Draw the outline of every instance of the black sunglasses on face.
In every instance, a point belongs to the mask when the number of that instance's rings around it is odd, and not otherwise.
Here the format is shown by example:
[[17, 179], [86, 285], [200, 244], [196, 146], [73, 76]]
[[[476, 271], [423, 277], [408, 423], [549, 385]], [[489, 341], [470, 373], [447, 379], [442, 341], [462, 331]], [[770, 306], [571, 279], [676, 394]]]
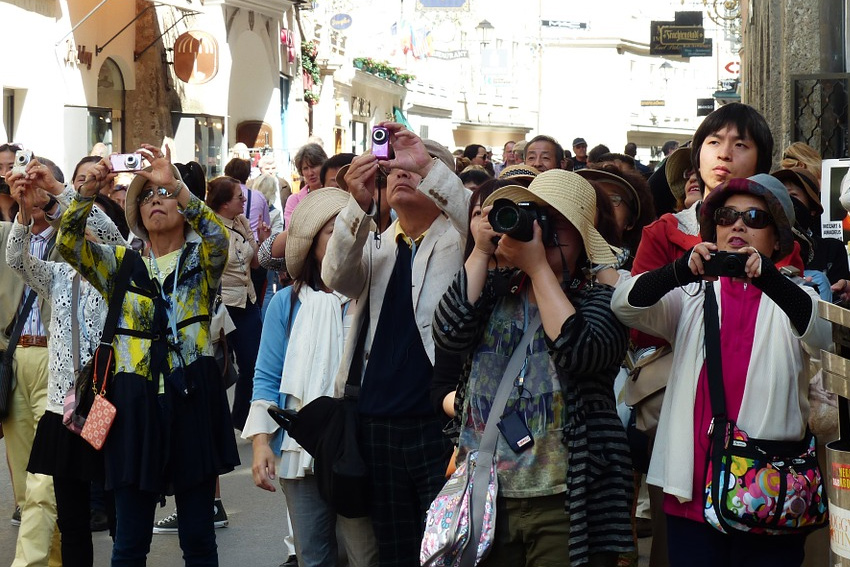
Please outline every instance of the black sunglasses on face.
[[730, 226], [734, 225], [739, 216], [747, 227], [758, 229], [765, 228], [774, 221], [769, 212], [759, 209], [753, 208], [742, 211], [738, 211], [730, 207], [719, 207], [714, 214], [714, 220], [718, 226]]

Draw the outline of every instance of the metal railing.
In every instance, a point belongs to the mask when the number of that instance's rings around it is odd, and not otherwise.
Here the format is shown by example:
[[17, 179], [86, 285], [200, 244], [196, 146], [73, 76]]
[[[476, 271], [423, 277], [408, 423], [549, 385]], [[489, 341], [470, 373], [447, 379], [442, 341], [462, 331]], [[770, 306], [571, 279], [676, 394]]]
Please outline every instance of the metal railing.
[[799, 75], [791, 76], [793, 140], [804, 142], [820, 152], [824, 159], [848, 157], [850, 125], [850, 112], [847, 107], [850, 102], [850, 73], [827, 73], [825, 74]]

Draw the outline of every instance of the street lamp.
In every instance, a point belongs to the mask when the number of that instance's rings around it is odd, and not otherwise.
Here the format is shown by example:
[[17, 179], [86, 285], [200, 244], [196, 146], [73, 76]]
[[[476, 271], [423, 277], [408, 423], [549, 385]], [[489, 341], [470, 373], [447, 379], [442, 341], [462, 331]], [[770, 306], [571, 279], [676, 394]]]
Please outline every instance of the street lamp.
[[488, 39], [489, 31], [494, 29], [494, 26], [490, 22], [485, 19], [480, 22], [475, 28], [479, 33], [481, 37], [481, 42], [482, 48], [486, 48], [488, 44]]

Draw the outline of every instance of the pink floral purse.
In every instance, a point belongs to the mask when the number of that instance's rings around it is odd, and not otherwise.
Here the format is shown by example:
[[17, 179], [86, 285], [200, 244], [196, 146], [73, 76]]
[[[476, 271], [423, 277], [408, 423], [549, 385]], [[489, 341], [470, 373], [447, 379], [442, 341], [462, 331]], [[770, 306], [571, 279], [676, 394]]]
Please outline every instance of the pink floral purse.
[[[107, 374], [103, 376], [101, 388], [97, 391], [97, 377], [96, 372], [93, 377], [93, 389], [97, 392], [90, 410], [80, 435], [97, 450], [100, 450], [105, 442], [117, 413], [115, 406], [105, 398]], [[111, 346], [105, 349], [108, 353], [107, 369], [111, 367], [113, 351]], [[98, 349], [96, 356], [100, 354], [102, 349]]]

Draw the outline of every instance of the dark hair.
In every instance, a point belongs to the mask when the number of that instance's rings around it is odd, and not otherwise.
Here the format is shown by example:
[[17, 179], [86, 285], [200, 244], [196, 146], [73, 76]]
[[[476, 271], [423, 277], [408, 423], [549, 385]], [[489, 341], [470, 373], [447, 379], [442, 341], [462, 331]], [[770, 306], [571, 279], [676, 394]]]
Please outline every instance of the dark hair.
[[610, 149], [603, 144], [599, 144], [590, 150], [587, 154], [587, 161], [591, 163], [600, 161], [600, 157], [606, 154], [610, 154]]
[[477, 157], [478, 155], [479, 148], [485, 149], [485, 153], [486, 151], [485, 146], [478, 144], [471, 144], [466, 146], [463, 153], [463, 157], [471, 160]]
[[191, 161], [184, 164], [180, 163], [173, 164], [178, 170], [182, 179], [192, 194], [204, 201], [206, 197], [206, 177], [202, 166], [198, 162]]
[[637, 146], [634, 142], [630, 142], [625, 145], [623, 153], [632, 157], [635, 157], [637, 152]]
[[526, 145], [524, 149], [524, 154], [527, 153], [528, 148], [534, 143], [539, 142], [546, 142], [552, 144], [555, 148], [555, 159], [557, 163], [557, 167], [560, 168], [565, 158], [564, 149], [553, 137], [545, 135], [538, 135], [531, 139]]
[[485, 171], [487, 170], [479, 169], [470, 169], [461, 173], [459, 177], [461, 181], [464, 185], [470, 182], [478, 186], [480, 186], [487, 181], [494, 178]]
[[[94, 200], [96, 205], [99, 205], [102, 210], [110, 219], [125, 239], [128, 238], [130, 231], [126, 219], [124, 209], [117, 203], [102, 193], [96, 193]], [[97, 158], [99, 162], [102, 158], [98, 156], [88, 156]]]
[[301, 147], [296, 153], [293, 162], [296, 166], [296, 169], [300, 176], [302, 168], [306, 165], [313, 166], [311, 167], [322, 165], [328, 158], [328, 157], [324, 150], [319, 144], [313, 143], [308, 143]]
[[[63, 183], [65, 182], [64, 174], [55, 162], [46, 157], [34, 156], [36, 160], [50, 169], [51, 173], [56, 181]], [[98, 161], [103, 158], [98, 157]]]
[[329, 169], [338, 169], [350, 164], [356, 156], [352, 153], [339, 153], [331, 157], [324, 162], [320, 171], [320, 180], [322, 187], [326, 187], [326, 175]]
[[0, 153], [4, 152], [8, 152], [15, 153], [19, 150], [24, 149], [22, 145], [18, 143], [7, 143], [0, 145]]
[[224, 204], [234, 198], [236, 188], [241, 191], [239, 180], [228, 176], [219, 176], [209, 181], [207, 189], [206, 203], [212, 210], [217, 212]]
[[300, 291], [305, 284], [315, 291], [320, 291], [324, 285], [321, 275], [321, 266], [315, 255], [318, 232], [317, 232], [305, 257], [300, 275], [292, 280], [292, 290], [290, 298], [289, 320], [287, 322], [286, 329], [287, 337], [292, 326], [292, 318], [295, 311], [295, 307]]
[[232, 158], [225, 166], [223, 175], [236, 179], [239, 183], [244, 184], [246, 183], [250, 175], [251, 167], [250, 161], [239, 158]]
[[630, 168], [635, 169], [635, 162], [634, 158], [628, 155], [618, 153], [608, 152], [597, 156], [596, 159], [592, 160], [588, 156], [588, 161], [596, 164], [611, 164], [617, 161], [621, 161], [627, 164]]
[[774, 142], [769, 126], [764, 118], [754, 107], [741, 103], [728, 103], [714, 111], [706, 117], [694, 134], [691, 152], [692, 164], [696, 172], [700, 188], [704, 191], [705, 185], [699, 173], [700, 153], [702, 145], [707, 137], [730, 125], [734, 125], [742, 137], [750, 137], [756, 145], [758, 155], [755, 173], [769, 173], [771, 167]]
[[[472, 192], [469, 203], [468, 212], [468, 220], [471, 221], [474, 207], [480, 203], [482, 203], [494, 192], [500, 188], [508, 185], [517, 184], [516, 182], [508, 179], [501, 180], [497, 179], [489, 179]], [[473, 250], [475, 245], [475, 241], [470, 228], [468, 230], [464, 255], [465, 259], [469, 257]]]
[[663, 144], [662, 148], [662, 152], [665, 157], [671, 152], [679, 147], [679, 142], [673, 140], [669, 140]]
[[91, 163], [97, 163], [104, 159], [99, 156], [85, 156], [76, 164], [71, 180], [72, 183], [74, 183], [77, 177], [80, 167], [86, 164]]

